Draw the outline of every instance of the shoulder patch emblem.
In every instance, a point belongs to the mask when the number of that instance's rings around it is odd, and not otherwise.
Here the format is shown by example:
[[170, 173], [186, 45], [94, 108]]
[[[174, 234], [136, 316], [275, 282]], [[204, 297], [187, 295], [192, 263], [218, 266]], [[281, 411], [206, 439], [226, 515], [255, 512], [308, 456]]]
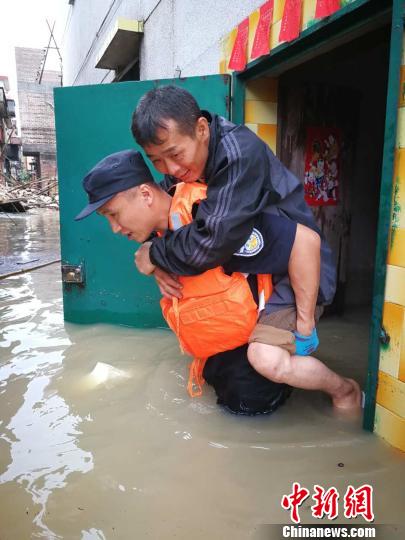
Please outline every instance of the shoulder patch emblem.
[[263, 237], [261, 233], [258, 229], [254, 228], [250, 236], [247, 241], [234, 255], [236, 256], [249, 257], [254, 256], [260, 252], [263, 248], [264, 244]]

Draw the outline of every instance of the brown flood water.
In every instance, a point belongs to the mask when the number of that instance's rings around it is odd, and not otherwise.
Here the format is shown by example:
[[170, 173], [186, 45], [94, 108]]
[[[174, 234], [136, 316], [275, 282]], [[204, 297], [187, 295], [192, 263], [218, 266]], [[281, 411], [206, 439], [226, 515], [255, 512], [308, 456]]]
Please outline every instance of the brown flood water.
[[[403, 525], [405, 457], [377, 437], [361, 430], [361, 420], [335, 416], [326, 397], [318, 393], [295, 391], [290, 400], [272, 416], [250, 418], [234, 416], [217, 407], [212, 389], [205, 388], [203, 397], [191, 400], [186, 393], [187, 364], [170, 332], [163, 330], [142, 330], [104, 325], [83, 326], [63, 323], [59, 264], [0, 280], [0, 540], [24, 540], [32, 538], [97, 540], [122, 539], [252, 539], [262, 523], [289, 523], [289, 515], [280, 505], [281, 496], [290, 492], [294, 480], [312, 491], [314, 484], [337, 487], [342, 498], [349, 484], [357, 487], [366, 483], [373, 485], [376, 523]], [[335, 369], [364, 383], [366, 369], [367, 315], [355, 313], [342, 319], [327, 318], [319, 325], [322, 344], [319, 356]], [[308, 501], [300, 509], [302, 522], [314, 522]], [[0, 216], [0, 247], [4, 247], [5, 217]], [[33, 217], [19, 218], [19, 228], [32, 221]], [[49, 236], [55, 237], [53, 226]]]

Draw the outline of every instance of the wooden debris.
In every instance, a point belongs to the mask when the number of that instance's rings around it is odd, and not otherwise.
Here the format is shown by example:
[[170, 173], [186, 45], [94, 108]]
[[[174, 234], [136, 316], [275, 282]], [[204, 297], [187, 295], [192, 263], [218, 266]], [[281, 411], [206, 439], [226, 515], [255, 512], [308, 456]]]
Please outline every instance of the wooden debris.
[[7, 180], [7, 184], [0, 184], [0, 212], [23, 212], [31, 208], [50, 208], [59, 209], [59, 204], [57, 189], [57, 178], [47, 178], [35, 179], [30, 182], [23, 183], [14, 178], [5, 177], [0, 171], [0, 175]]

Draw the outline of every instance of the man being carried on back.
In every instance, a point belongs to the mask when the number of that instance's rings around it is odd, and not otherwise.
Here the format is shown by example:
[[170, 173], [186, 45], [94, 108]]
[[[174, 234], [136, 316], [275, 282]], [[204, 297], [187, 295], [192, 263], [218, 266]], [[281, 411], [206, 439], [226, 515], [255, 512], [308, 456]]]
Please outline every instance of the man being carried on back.
[[[164, 232], [168, 227], [169, 214], [173, 203], [172, 198], [155, 184], [140, 154], [133, 151], [126, 151], [109, 156], [103, 160], [89, 173], [84, 182], [84, 186], [89, 196], [90, 205], [76, 218], [81, 219], [96, 210], [107, 218], [113, 231], [121, 233], [130, 239], [141, 242], [149, 238], [152, 231]], [[228, 272], [236, 272], [246, 259], [243, 254], [252, 250], [258, 252], [247, 261], [250, 267], [255, 263], [263, 268], [255, 272], [252, 267], [250, 273], [271, 272], [287, 273], [288, 269], [300, 264], [300, 251], [297, 246], [307, 241], [307, 247], [315, 261], [319, 258], [319, 244], [313, 241], [317, 235], [302, 225], [298, 225], [290, 220], [269, 214], [262, 214], [261, 231], [254, 231], [249, 239], [225, 267]], [[337, 391], [329, 391], [336, 406], [341, 406], [339, 399], [344, 403], [345, 396], [341, 395], [341, 387], [351, 382], [335, 374], [317, 360], [311, 358], [301, 359], [320, 364], [328, 376], [336, 379]], [[282, 338], [280, 345], [289, 356], [288, 350], [293, 344], [293, 334], [285, 331], [277, 335], [277, 339]], [[246, 326], [247, 335], [241, 331], [238, 340], [226, 344], [225, 348], [238, 347], [248, 339], [252, 327]], [[225, 350], [220, 335], [214, 339], [221, 344], [221, 348], [209, 350], [210, 355]], [[254, 349], [250, 354], [251, 364], [256, 353]], [[196, 184], [195, 189], [201, 190], [201, 184]], [[197, 197], [202, 201], [205, 194], [205, 187], [204, 194]], [[261, 248], [257, 250], [259, 237]], [[328, 391], [328, 387], [316, 387]], [[181, 228], [172, 234], [179, 233]]]
[[[322, 390], [331, 395], [334, 406], [341, 408], [360, 407], [361, 390], [355, 381], [339, 377], [315, 358], [301, 356], [316, 351], [318, 341], [315, 325], [323, 310], [322, 306], [331, 302], [335, 291], [336, 277], [335, 267], [330, 249], [321, 237], [313, 216], [304, 199], [303, 186], [295, 176], [284, 167], [267, 145], [245, 126], [234, 124], [222, 117], [201, 110], [192, 95], [180, 87], [166, 86], [151, 90], [141, 99], [133, 115], [132, 128], [135, 139], [143, 148], [157, 170], [165, 175], [163, 184], [167, 190], [177, 182], [203, 181], [207, 186], [207, 197], [200, 205], [193, 222], [172, 234], [143, 245], [136, 253], [136, 265], [143, 274], [154, 274], [163, 295], [181, 296], [181, 286], [175, 278], [179, 275], [195, 275], [226, 262], [244, 246], [265, 215], [282, 216], [294, 223], [306, 226], [306, 241], [302, 243], [298, 229], [287, 272], [273, 272], [273, 292], [250, 339], [249, 360], [256, 370], [269, 379], [305, 389]], [[258, 273], [270, 271], [260, 265], [268, 261], [256, 251], [251, 259], [240, 251], [237, 270]], [[321, 246], [321, 266], [319, 279], [319, 260], [308, 247], [311, 242]]]

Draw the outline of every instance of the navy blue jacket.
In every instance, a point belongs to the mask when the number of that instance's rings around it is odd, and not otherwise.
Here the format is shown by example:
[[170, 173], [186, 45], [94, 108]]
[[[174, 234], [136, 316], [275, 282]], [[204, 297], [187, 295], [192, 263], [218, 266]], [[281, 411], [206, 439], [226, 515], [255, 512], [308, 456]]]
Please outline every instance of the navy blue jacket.
[[[210, 124], [209, 154], [204, 175], [208, 187], [206, 200], [200, 203], [195, 219], [191, 224], [161, 238], [154, 238], [150, 254], [152, 263], [169, 272], [180, 275], [194, 275], [227, 262], [246, 243], [262, 213], [286, 218], [296, 223], [301, 223], [320, 233], [316, 225], [312, 212], [304, 200], [304, 191], [301, 182], [285, 167], [264, 142], [245, 126], [234, 124], [222, 117], [206, 113]], [[335, 291], [336, 279], [335, 266], [330, 248], [322, 238], [321, 260], [320, 303], [331, 303]], [[287, 274], [274, 275], [275, 288], [271, 300], [275, 309], [288, 305], [295, 305], [295, 300]], [[177, 181], [174, 177], [165, 176], [162, 186], [167, 190]], [[240, 271], [244, 271], [246, 260], [241, 262]]]

